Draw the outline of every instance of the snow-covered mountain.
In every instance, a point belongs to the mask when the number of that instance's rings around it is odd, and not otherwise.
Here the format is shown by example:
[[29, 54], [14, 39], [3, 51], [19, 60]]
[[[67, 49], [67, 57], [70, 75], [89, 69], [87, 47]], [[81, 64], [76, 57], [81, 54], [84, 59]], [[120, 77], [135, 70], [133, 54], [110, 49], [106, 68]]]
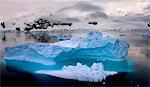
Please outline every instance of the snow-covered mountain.
[[[147, 27], [146, 23], [150, 20], [148, 15], [133, 14], [127, 14], [123, 16], [116, 17], [106, 16], [108, 15], [97, 12], [99, 13], [90, 13], [90, 12], [86, 14], [86, 12], [84, 11], [80, 11], [80, 15], [78, 15], [74, 16], [76, 10], [72, 10], [67, 8], [67, 10], [64, 8], [62, 11], [54, 13], [51, 12], [51, 8], [36, 8], [38, 9], [31, 10], [24, 12], [23, 12], [16, 14], [16, 16], [11, 17], [6, 20], [5, 21], [6, 25], [6, 29], [11, 29], [9, 30], [16, 29], [16, 27], [20, 27], [23, 31], [25, 27], [25, 22], [29, 23], [34, 21], [36, 19], [42, 18], [46, 18], [47, 20], [55, 22], [57, 21], [68, 22], [72, 22], [74, 23], [72, 27], [69, 27], [69, 28], [74, 29], [82, 28], [85, 29], [118, 29], [122, 28], [123, 29], [131, 29], [138, 28], [143, 29], [147, 28]], [[97, 21], [98, 23], [98, 25], [89, 25], [88, 22], [90, 21]], [[62, 27], [64, 28], [68, 28], [68, 27]], [[96, 15], [96, 14], [100, 14], [101, 15]], [[83, 9], [85, 10], [87, 9]], [[84, 14], [84, 18], [83, 16]], [[94, 19], [93, 17], [94, 15]], [[62, 28], [61, 26], [60, 28]]]
[[56, 17], [53, 16], [52, 18], [52, 14], [49, 9], [41, 8], [39, 9], [37, 9], [26, 12], [22, 12], [17, 14], [14, 16], [9, 18], [5, 21], [6, 23], [6, 27], [9, 29], [14, 29], [16, 27], [21, 27], [21, 28], [25, 27], [24, 23], [26, 22], [26, 23], [30, 22], [34, 22], [32, 21], [39, 18], [45, 18], [51, 20], [55, 20]]

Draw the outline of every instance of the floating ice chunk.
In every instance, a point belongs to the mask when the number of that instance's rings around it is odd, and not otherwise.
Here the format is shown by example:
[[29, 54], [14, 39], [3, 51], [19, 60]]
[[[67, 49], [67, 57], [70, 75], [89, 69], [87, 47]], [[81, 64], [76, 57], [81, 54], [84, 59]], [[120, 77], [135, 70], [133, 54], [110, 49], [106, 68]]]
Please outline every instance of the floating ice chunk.
[[105, 71], [103, 67], [103, 64], [101, 63], [92, 63], [94, 64], [90, 67], [89, 67], [86, 65], [82, 65], [81, 63], [77, 63], [77, 65], [75, 66], [69, 65], [71, 66], [65, 66], [61, 69], [63, 70], [50, 71], [44, 70], [36, 71], [36, 73], [43, 74], [45, 74], [57, 77], [68, 79], [72, 79], [82, 81], [97, 82], [101, 81], [106, 79], [106, 77], [112, 75], [117, 74], [117, 72], [113, 71]]

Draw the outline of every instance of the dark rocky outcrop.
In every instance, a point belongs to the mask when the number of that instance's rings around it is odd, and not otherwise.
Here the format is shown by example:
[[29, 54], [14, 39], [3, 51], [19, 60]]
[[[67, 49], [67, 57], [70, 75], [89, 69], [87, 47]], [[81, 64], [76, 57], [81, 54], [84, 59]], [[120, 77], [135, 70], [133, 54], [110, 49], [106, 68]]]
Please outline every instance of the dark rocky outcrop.
[[6, 28], [5, 22], [2, 22], [1, 25], [2, 28]]
[[49, 20], [42, 18], [38, 19], [33, 21], [34, 22], [28, 23], [24, 23], [26, 26], [24, 30], [27, 31], [29, 31], [33, 29], [47, 29], [50, 25], [50, 27], [59, 26], [70, 26], [73, 24], [71, 23], [66, 23], [58, 21], [59, 22], [50, 22]]
[[89, 22], [89, 24], [95, 25], [99, 24], [96, 22]]
[[149, 27], [150, 27], [150, 23], [146, 25], [148, 26]]
[[4, 34], [2, 38], [2, 41], [6, 41], [6, 36], [4, 31]]
[[20, 27], [16, 27], [16, 31], [20, 32], [21, 31]]
[[61, 23], [61, 25], [65, 26], [66, 25], [71, 26], [73, 24], [71, 23]]

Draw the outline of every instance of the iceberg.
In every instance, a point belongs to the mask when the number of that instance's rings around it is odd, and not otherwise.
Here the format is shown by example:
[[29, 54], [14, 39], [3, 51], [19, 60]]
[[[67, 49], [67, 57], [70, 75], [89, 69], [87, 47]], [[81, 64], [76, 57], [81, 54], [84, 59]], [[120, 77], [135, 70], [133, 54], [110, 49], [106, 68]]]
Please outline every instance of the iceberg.
[[105, 71], [102, 63], [92, 63], [94, 64], [90, 67], [89, 67], [86, 65], [82, 65], [82, 64], [78, 62], [76, 65], [77, 66], [68, 65], [70, 66], [65, 66], [61, 69], [63, 70], [53, 70], [55, 71], [41, 70], [35, 72], [39, 74], [44, 74], [57, 77], [62, 78], [68, 79], [72, 79], [80, 81], [84, 81], [95, 82], [101, 82], [101, 81], [106, 79], [106, 77], [112, 75], [117, 74], [117, 72], [113, 71]]
[[108, 37], [104, 37], [101, 32], [89, 32], [86, 37], [80, 38], [75, 37], [68, 40], [57, 42], [52, 44], [40, 43], [31, 44], [17, 45], [13, 47], [9, 47], [5, 48], [5, 54], [6, 54], [4, 58], [6, 59], [15, 60], [27, 61], [39, 63], [48, 65], [52, 65], [58, 62], [59, 61], [70, 60], [68, 59], [78, 58], [82, 59], [86, 58], [91, 59], [95, 59], [98, 61], [104, 61], [109, 60], [116, 61], [120, 61], [124, 60], [128, 53], [129, 44], [124, 41]]

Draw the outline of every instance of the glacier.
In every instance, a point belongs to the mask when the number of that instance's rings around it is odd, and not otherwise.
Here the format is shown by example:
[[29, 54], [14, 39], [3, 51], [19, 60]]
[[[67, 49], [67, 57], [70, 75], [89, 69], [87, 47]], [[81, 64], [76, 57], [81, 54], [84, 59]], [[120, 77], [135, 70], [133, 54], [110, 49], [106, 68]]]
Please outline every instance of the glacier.
[[77, 66], [68, 65], [70, 66], [65, 66], [61, 69], [63, 70], [56, 70], [52, 71], [46, 70], [39, 70], [35, 72], [39, 74], [44, 74], [53, 76], [61, 78], [70, 79], [79, 80], [77, 81], [82, 81], [97, 82], [101, 82], [101, 81], [106, 79], [106, 77], [112, 75], [117, 74], [117, 72], [113, 71], [105, 71], [102, 63], [92, 63], [94, 64], [90, 67], [89, 67], [86, 65], [82, 65], [82, 64], [78, 62], [76, 65]]
[[59, 61], [70, 60], [68, 59], [76, 58], [85, 59], [83, 58], [95, 59], [98, 61], [104, 61], [109, 60], [116, 61], [120, 61], [124, 60], [128, 53], [129, 44], [124, 41], [108, 37], [104, 37], [102, 33], [100, 32], [89, 32], [86, 37], [79, 38], [75, 37], [74, 37], [69, 40], [62, 41], [51, 44], [43, 43], [25, 44], [21, 45], [17, 45], [13, 47], [9, 47], [5, 48], [5, 55], [4, 59], [13, 60], [27, 61], [39, 63], [47, 65], [53, 65]]

